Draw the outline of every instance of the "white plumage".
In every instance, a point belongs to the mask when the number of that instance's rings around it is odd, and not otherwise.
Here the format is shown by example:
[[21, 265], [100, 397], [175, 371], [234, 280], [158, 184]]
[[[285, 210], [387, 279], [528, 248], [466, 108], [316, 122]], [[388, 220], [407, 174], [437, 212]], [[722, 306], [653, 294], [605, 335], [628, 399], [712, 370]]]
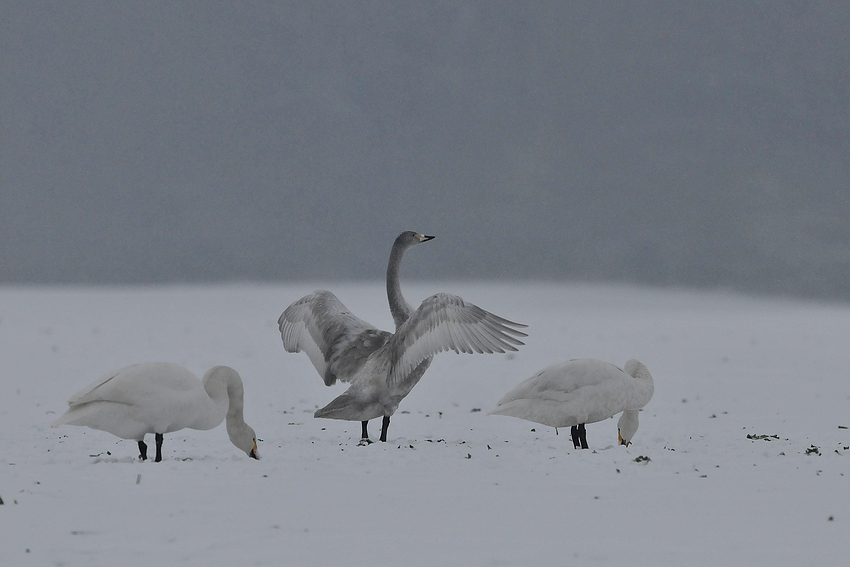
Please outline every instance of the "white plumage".
[[653, 379], [646, 367], [636, 360], [629, 360], [622, 369], [610, 363], [591, 359], [575, 359], [545, 368], [506, 394], [490, 414], [511, 416], [554, 427], [572, 427], [573, 440], [577, 449], [580, 443], [583, 448], [587, 448], [584, 424], [601, 421], [623, 412], [618, 424], [620, 444], [629, 445], [638, 427], [638, 410], [649, 402], [654, 392]]
[[214, 428], [227, 418], [227, 432], [233, 444], [253, 458], [258, 459], [255, 433], [243, 420], [243, 383], [237, 372], [229, 367], [217, 366], [209, 370], [201, 381], [190, 371], [178, 365], [163, 361], [132, 365], [107, 374], [72, 396], [68, 401], [69, 409], [51, 425], [57, 427], [63, 424], [85, 426], [111, 433], [121, 438], [138, 440], [141, 459], [146, 459], [146, 446], [143, 439], [146, 434], [155, 433], [157, 448], [156, 461], [161, 461], [161, 445], [164, 434], [186, 428], [205, 430]]
[[396, 328], [395, 334], [380, 330], [355, 316], [329, 291], [317, 291], [295, 302], [284, 311], [278, 321], [284, 347], [289, 352], [305, 351], [327, 386], [339, 381], [352, 383], [348, 390], [315, 413], [315, 417], [362, 421], [362, 438], [368, 441], [367, 420], [383, 416], [381, 441], [385, 441], [390, 417], [403, 399], [419, 381], [437, 353], [450, 350], [460, 353], [503, 353], [524, 344], [515, 337], [527, 336], [514, 327], [526, 327], [502, 318], [465, 301], [457, 296], [441, 293], [428, 297], [415, 311], [402, 297], [399, 281], [400, 261], [406, 249], [434, 238], [410, 231], [399, 234], [392, 247], [387, 272], [387, 295]]

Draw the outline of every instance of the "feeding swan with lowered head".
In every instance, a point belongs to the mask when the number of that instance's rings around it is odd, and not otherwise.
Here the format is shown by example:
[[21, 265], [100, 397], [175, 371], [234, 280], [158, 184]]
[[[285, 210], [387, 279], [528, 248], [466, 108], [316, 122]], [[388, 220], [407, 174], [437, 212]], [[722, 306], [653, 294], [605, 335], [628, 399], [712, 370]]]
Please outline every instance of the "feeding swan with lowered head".
[[618, 424], [618, 439], [620, 444], [628, 446], [638, 428], [638, 410], [649, 402], [654, 392], [653, 379], [646, 367], [634, 358], [625, 363], [623, 370], [607, 362], [590, 359], [575, 359], [545, 368], [532, 377], [522, 382], [499, 401], [497, 406], [490, 414], [511, 416], [557, 428], [570, 426], [574, 448], [588, 449], [585, 424], [603, 421], [622, 411]]
[[68, 402], [69, 409], [53, 423], [52, 428], [65, 424], [89, 427], [105, 431], [124, 439], [132, 439], [138, 442], [141, 460], [147, 459], [147, 446], [144, 441], [145, 434], [154, 433], [156, 444], [156, 463], [162, 460], [161, 449], [164, 434], [186, 428], [206, 430], [216, 427], [226, 418], [227, 432], [233, 444], [254, 459], [259, 459], [255, 431], [243, 421], [243, 382], [235, 370], [225, 366], [217, 366], [209, 370], [201, 381], [190, 371], [178, 365], [165, 362], [152, 362], [129, 366], [107, 374], [72, 396]]
[[284, 347], [289, 352], [305, 351], [326, 385], [333, 385], [337, 380], [351, 384], [345, 392], [315, 413], [314, 417], [360, 421], [363, 442], [369, 442], [367, 424], [370, 419], [383, 417], [380, 441], [386, 441], [390, 419], [401, 401], [419, 381], [437, 353], [450, 350], [460, 353], [504, 353], [524, 344], [517, 337], [528, 336], [517, 329], [525, 327], [484, 310], [454, 295], [439, 293], [425, 299], [415, 311], [405, 300], [400, 289], [399, 275], [401, 259], [406, 250], [435, 237], [407, 231], [397, 237], [391, 249], [386, 278], [388, 302], [395, 324], [395, 333], [380, 330], [355, 316], [329, 291], [317, 291], [295, 302], [284, 311], [278, 321]]

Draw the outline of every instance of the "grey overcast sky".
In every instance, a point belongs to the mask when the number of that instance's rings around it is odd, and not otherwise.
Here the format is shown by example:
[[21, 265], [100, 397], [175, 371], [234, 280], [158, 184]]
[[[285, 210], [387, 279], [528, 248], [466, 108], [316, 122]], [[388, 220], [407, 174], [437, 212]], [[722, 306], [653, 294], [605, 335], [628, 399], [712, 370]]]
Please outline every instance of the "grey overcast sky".
[[715, 287], [850, 300], [850, 3], [842, 1], [668, 2], [499, 2], [490, 0], [330, 2], [35, 1], [0, 4], [0, 283], [138, 283], [254, 280], [381, 279], [392, 239], [402, 230], [413, 229], [438, 236], [405, 262], [403, 277], [543, 279]]

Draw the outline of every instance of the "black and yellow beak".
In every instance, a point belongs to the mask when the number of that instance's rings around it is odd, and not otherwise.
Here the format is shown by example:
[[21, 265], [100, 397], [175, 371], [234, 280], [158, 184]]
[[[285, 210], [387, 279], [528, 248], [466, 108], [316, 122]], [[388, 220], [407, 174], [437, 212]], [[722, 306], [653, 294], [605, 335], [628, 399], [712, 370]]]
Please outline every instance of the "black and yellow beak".
[[260, 458], [258, 451], [258, 448], [256, 442], [255, 442], [254, 446], [250, 452], [248, 457], [259, 460]]

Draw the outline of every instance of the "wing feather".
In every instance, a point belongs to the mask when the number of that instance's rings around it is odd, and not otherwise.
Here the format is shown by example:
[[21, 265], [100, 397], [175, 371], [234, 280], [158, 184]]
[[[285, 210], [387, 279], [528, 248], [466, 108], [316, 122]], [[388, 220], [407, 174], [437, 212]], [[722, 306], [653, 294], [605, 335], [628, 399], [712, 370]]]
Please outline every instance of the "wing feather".
[[332, 292], [319, 290], [293, 303], [283, 312], [278, 321], [284, 348], [289, 352], [297, 353], [304, 350], [327, 386], [337, 381], [350, 382], [371, 354], [387, 342], [390, 334], [375, 327], [353, 315]]
[[528, 336], [518, 329], [526, 326], [495, 315], [454, 295], [439, 293], [424, 300], [420, 306], [390, 339], [391, 343], [388, 347], [392, 354], [389, 382], [393, 384], [403, 380], [423, 360], [441, 352], [451, 350], [457, 353], [503, 353], [507, 351], [517, 351], [516, 347], [524, 344], [518, 337]]
[[95, 401], [122, 401], [117, 398], [116, 393], [120, 395], [120, 389], [117, 393], [115, 388], [109, 387], [114, 384], [113, 379], [130, 369], [136, 365], [132, 365], [106, 374], [94, 382], [72, 395], [67, 404], [72, 407]]

